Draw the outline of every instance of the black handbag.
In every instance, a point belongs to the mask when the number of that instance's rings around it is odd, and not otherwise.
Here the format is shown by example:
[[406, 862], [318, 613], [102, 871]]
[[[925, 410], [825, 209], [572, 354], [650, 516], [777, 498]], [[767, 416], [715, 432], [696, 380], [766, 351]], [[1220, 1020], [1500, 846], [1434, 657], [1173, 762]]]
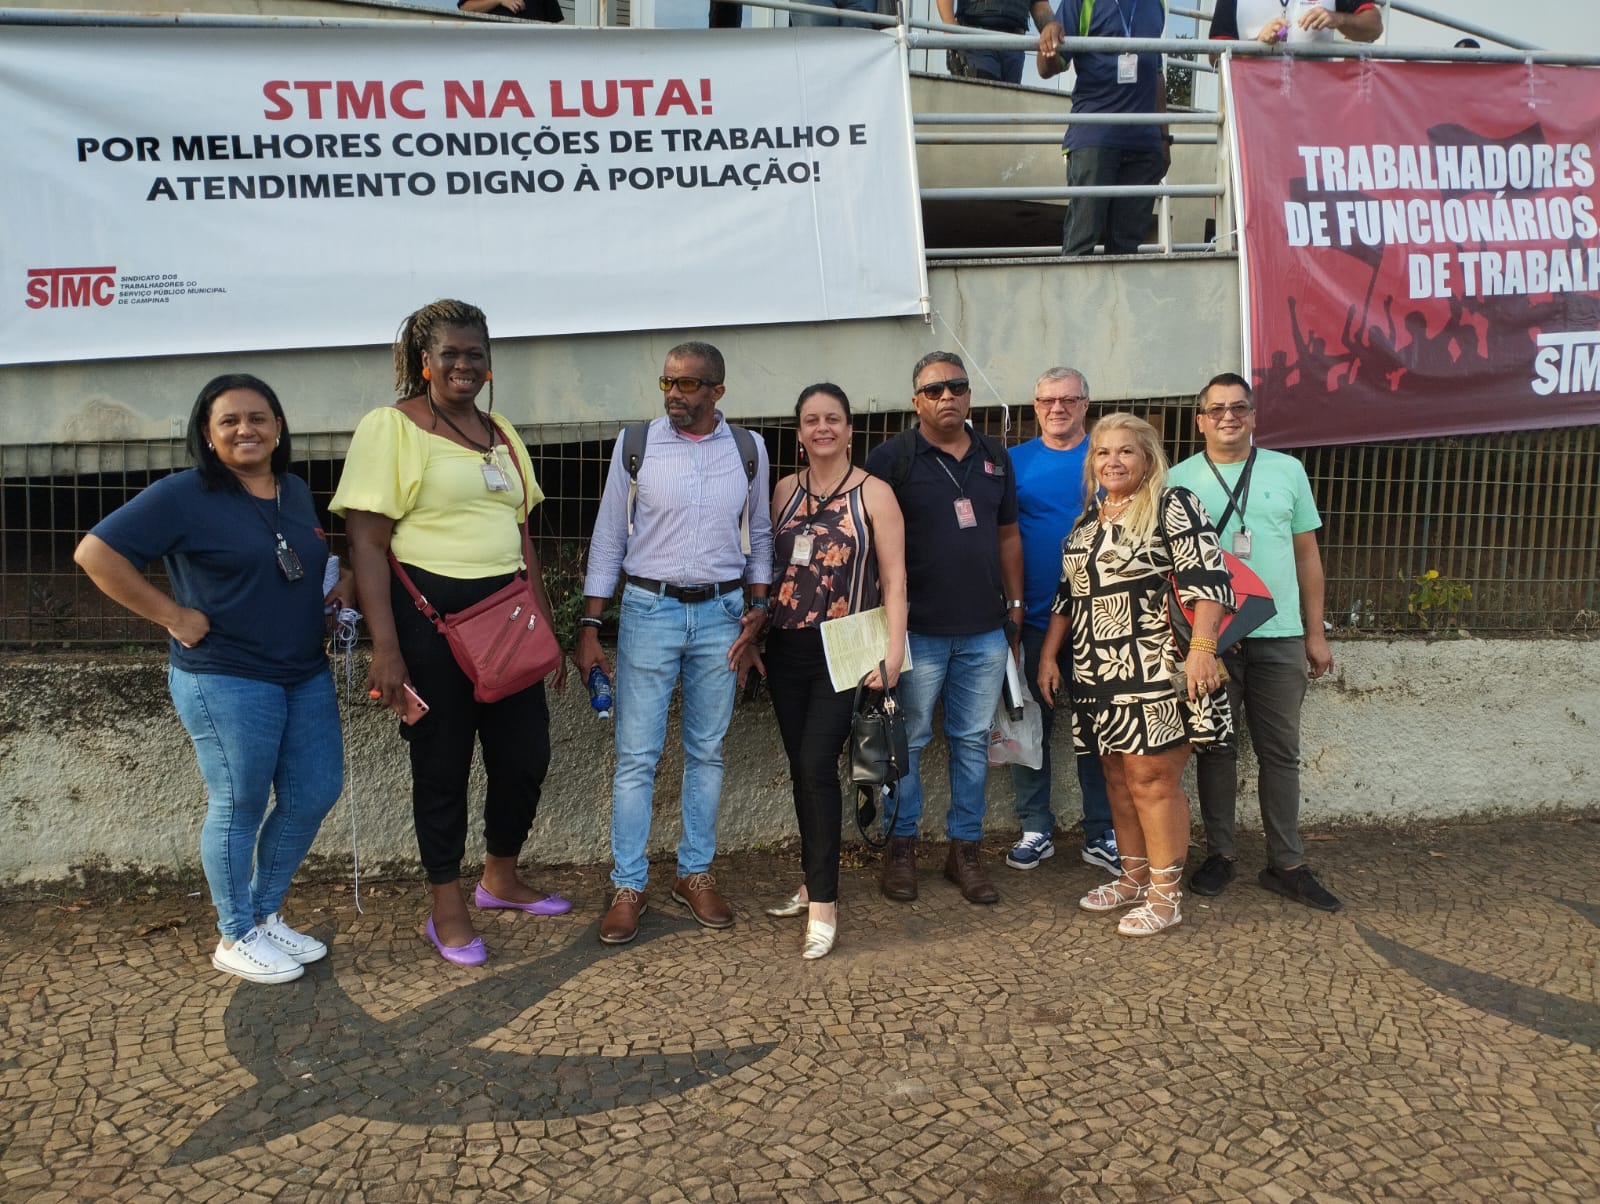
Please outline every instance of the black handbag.
[[[855, 692], [849, 747], [851, 780], [858, 792], [856, 820], [863, 839], [872, 848], [884, 848], [892, 832], [899, 808], [898, 780], [909, 769], [909, 749], [903, 714], [894, 690], [877, 691], [866, 688], [864, 676]], [[885, 817], [882, 840], [874, 840], [869, 831], [877, 812], [877, 801], [880, 794], [892, 800], [892, 810]], [[880, 679], [886, 680], [886, 666], [880, 661]]]

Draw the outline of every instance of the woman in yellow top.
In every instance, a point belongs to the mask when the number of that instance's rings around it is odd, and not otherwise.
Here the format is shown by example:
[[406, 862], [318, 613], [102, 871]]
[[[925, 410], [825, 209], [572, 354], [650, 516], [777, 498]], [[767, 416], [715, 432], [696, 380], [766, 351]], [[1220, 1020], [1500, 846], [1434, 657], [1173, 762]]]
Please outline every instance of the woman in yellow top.
[[[509, 422], [491, 410], [479, 410], [475, 399], [492, 378], [486, 316], [460, 301], [440, 300], [412, 314], [402, 324], [393, 349], [399, 402], [366, 415], [356, 429], [331, 509], [344, 516], [357, 590], [374, 645], [367, 686], [384, 704], [403, 714], [408, 683], [431, 709], [416, 723], [399, 729], [409, 748], [413, 782], [413, 813], [422, 863], [433, 891], [427, 935], [445, 960], [462, 965], [480, 965], [487, 957], [458, 885], [468, 825], [467, 794], [474, 739], [482, 746], [487, 785], [484, 807], [485, 869], [473, 899], [479, 909], [511, 908], [540, 915], [564, 914], [571, 903], [525, 886], [516, 865], [532, 824], [550, 757], [548, 713], [543, 682], [491, 704], [479, 703], [445, 641], [389, 568], [391, 552], [432, 606], [445, 615], [463, 610], [505, 586], [523, 566], [521, 524], [542, 497], [525, 447]], [[549, 622], [550, 609], [537, 557], [526, 566], [542, 616]], [[565, 664], [553, 676], [557, 691], [565, 688]]]

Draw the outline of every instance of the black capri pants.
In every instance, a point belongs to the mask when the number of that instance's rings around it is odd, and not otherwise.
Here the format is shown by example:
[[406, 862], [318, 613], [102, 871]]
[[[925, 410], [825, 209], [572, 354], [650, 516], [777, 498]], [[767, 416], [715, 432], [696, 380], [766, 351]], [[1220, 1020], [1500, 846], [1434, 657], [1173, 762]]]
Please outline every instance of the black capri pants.
[[[399, 646], [413, 687], [431, 709], [416, 725], [400, 725], [401, 736], [408, 742], [412, 775], [412, 808], [421, 862], [430, 883], [440, 886], [459, 880], [468, 826], [468, 788], [474, 740], [481, 746], [487, 782], [483, 813], [487, 853], [495, 856], [518, 857], [531, 829], [550, 761], [549, 715], [543, 682], [489, 705], [474, 700], [472, 683], [456, 662], [447, 642], [419, 610], [398, 577], [392, 577], [391, 601]], [[461, 611], [497, 591], [513, 578], [508, 574], [478, 579], [449, 578], [407, 565], [403, 566], [421, 592], [442, 615]]]

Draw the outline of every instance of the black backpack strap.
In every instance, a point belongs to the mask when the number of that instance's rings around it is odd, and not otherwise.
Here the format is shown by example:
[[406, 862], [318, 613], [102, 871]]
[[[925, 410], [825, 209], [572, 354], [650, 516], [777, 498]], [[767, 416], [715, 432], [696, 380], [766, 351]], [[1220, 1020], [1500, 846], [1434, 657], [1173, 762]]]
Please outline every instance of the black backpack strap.
[[630, 478], [627, 503], [627, 533], [631, 537], [634, 531], [634, 517], [638, 487], [638, 473], [646, 450], [649, 431], [649, 421], [635, 421], [624, 426], [621, 437], [622, 449], [622, 463]]
[[747, 476], [747, 493], [740, 520], [740, 551], [747, 556], [751, 553], [750, 528], [751, 494], [754, 488], [759, 461], [754, 434], [747, 429], [730, 423], [728, 427], [733, 437]]
[[888, 484], [897, 491], [909, 480], [912, 465], [916, 451], [916, 427], [907, 428], [894, 436], [891, 442], [893, 453]]

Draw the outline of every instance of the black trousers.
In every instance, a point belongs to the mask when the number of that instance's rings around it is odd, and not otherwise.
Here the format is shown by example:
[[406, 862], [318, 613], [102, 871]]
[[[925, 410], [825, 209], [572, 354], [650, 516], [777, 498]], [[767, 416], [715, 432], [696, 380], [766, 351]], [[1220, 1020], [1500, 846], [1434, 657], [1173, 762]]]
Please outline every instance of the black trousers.
[[850, 733], [853, 692], [835, 692], [828, 674], [819, 630], [772, 630], [766, 639], [765, 664], [776, 717], [789, 762], [802, 854], [802, 862], [808, 897], [816, 903], [837, 902], [842, 805], [839, 760]]
[[[416, 725], [400, 725], [401, 736], [408, 742], [413, 783], [412, 808], [421, 861], [430, 884], [443, 885], [459, 879], [468, 826], [468, 787], [475, 738], [481, 747], [487, 782], [483, 814], [487, 852], [493, 856], [518, 857], [529, 835], [550, 761], [549, 714], [542, 682], [490, 705], [475, 701], [471, 682], [456, 663], [447, 642], [417, 608], [397, 577], [392, 583], [391, 600], [399, 645], [413, 686], [431, 709]], [[406, 570], [426, 598], [444, 615], [462, 610], [506, 585], [511, 575], [469, 580], [447, 578], [407, 565]]]

